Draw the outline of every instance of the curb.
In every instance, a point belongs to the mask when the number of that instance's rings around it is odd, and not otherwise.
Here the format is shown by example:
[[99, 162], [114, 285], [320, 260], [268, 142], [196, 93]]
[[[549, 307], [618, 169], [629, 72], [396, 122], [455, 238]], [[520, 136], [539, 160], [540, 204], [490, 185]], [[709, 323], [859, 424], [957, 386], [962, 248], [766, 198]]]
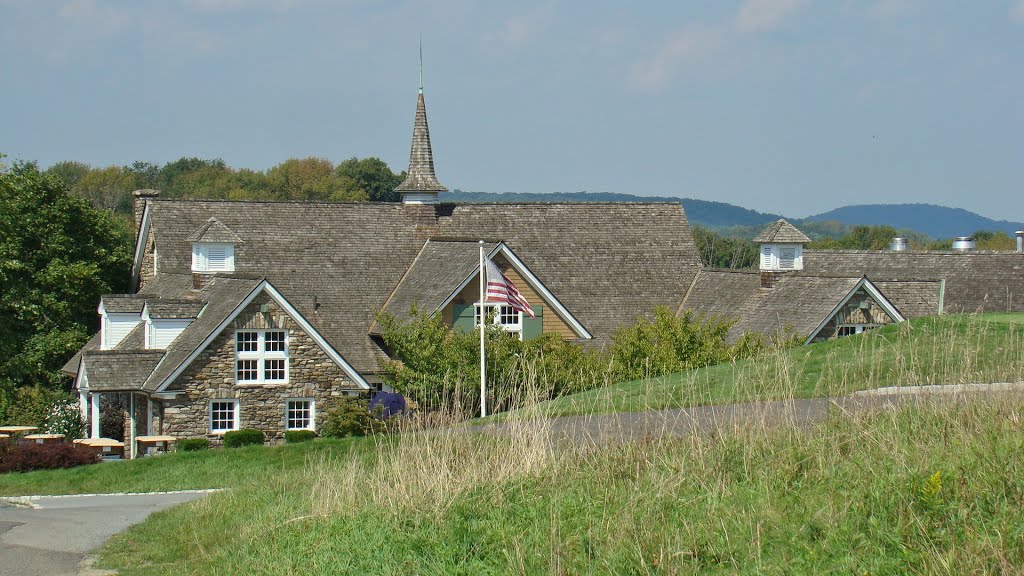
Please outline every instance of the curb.
[[853, 392], [851, 396], [880, 396], [903, 395], [948, 394], [959, 394], [979, 392], [1024, 392], [1024, 382], [982, 383], [945, 385], [938, 384], [926, 385], [893, 386]]
[[128, 492], [106, 493], [50, 495], [6, 496], [0, 496], [0, 501], [18, 507], [26, 507], [36, 509], [37, 507], [34, 502], [44, 499], [65, 499], [91, 497], [114, 496], [136, 496], [159, 495], [192, 494], [207, 494], [225, 491], [222, 487], [213, 489], [202, 489], [170, 491], [142, 492]]

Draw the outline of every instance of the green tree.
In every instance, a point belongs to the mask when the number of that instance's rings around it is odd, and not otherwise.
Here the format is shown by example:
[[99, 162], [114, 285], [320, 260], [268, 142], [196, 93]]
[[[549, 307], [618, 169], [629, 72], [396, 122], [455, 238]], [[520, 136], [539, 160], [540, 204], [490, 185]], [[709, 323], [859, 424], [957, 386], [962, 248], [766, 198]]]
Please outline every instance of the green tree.
[[33, 163], [17, 163], [11, 168], [0, 167], [0, 391], [27, 386], [58, 388], [66, 381], [58, 370], [96, 329], [96, 304], [101, 294], [126, 291], [131, 257], [132, 231], [124, 220], [104, 211], [92, 208], [87, 200], [71, 194], [56, 176], [42, 174]]
[[160, 169], [157, 180], [158, 184], [157, 188], [161, 191], [162, 196], [171, 198], [184, 197], [196, 197], [201, 198], [205, 196], [187, 196], [187, 193], [195, 193], [195, 187], [185, 184], [186, 180], [184, 176], [194, 172], [204, 171], [206, 177], [211, 179], [216, 178], [219, 173], [232, 171], [222, 159], [216, 159], [208, 160], [195, 157], [184, 157], [166, 164]]
[[714, 268], [741, 269], [754, 267], [758, 264], [759, 252], [758, 246], [751, 241], [738, 238], [723, 237], [708, 229], [700, 226], [693, 227], [694, 240], [703, 265]]
[[115, 165], [109, 167], [91, 170], [69, 188], [71, 192], [89, 200], [95, 208], [113, 211], [130, 212], [131, 208], [132, 193], [136, 188], [136, 175], [129, 170]]
[[62, 161], [54, 164], [45, 170], [45, 174], [49, 176], [54, 176], [61, 180], [68, 189], [72, 189], [77, 185], [80, 180], [92, 170], [90, 166], [81, 162], [71, 161]]
[[342, 179], [347, 190], [354, 197], [367, 197], [370, 201], [381, 202], [396, 202], [402, 199], [395, 189], [405, 178], [406, 172], [395, 174], [384, 161], [375, 157], [360, 159], [354, 157], [340, 162], [335, 171], [337, 176]]

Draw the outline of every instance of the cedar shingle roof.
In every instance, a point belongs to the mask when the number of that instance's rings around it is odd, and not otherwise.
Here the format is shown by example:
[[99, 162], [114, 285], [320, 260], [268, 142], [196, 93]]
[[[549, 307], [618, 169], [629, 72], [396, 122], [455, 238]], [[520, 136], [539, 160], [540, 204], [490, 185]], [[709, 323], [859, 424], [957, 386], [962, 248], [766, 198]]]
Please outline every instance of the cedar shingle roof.
[[106, 351], [95, 350], [84, 353], [89, 390], [94, 391], [117, 391], [140, 390], [143, 383], [164, 355], [164, 351], [122, 351], [118, 350]]
[[239, 243], [243, 240], [229, 228], [215, 218], [211, 217], [193, 233], [186, 238], [191, 242], [230, 243]]
[[784, 219], [780, 219], [759, 233], [752, 241], [756, 243], [809, 243], [811, 240], [799, 230]]
[[[406, 318], [414, 305], [422, 312], [432, 313], [472, 274], [479, 268], [479, 241], [434, 241], [428, 240], [382, 309], [398, 318]], [[493, 242], [484, 242], [484, 253], [488, 253], [498, 245]], [[376, 333], [375, 324], [370, 330]]]
[[149, 300], [146, 304], [149, 317], [155, 319], [195, 319], [206, 303], [201, 301], [177, 300]]
[[187, 238], [200, 225], [213, 216], [247, 240], [235, 248], [236, 272], [264, 275], [360, 373], [376, 372], [379, 347], [367, 336], [370, 324], [423, 248], [426, 238], [479, 238], [504, 241], [601, 344], [616, 327], [631, 323], [658, 305], [677, 306], [701, 265], [682, 208], [675, 203], [592, 203], [479, 204], [422, 206], [378, 203], [317, 203], [151, 200], [152, 229], [160, 255], [159, 276], [169, 273], [190, 280], [191, 245]]
[[945, 280], [943, 311], [951, 313], [986, 311], [1024, 311], [1024, 253], [991, 251], [958, 252], [916, 251], [804, 250], [804, 271], [813, 274], [864, 274], [874, 282], [897, 281]]
[[418, 95], [409, 165], [406, 179], [397, 187], [395, 191], [434, 191], [439, 192], [448, 190], [437, 179], [435, 172], [426, 113], [424, 96], [422, 90]]
[[939, 314], [940, 286], [940, 281], [882, 281], [873, 283], [882, 293], [900, 312], [905, 318], [915, 318]]
[[132, 295], [124, 294], [110, 294], [101, 296], [101, 304], [107, 313], [141, 313], [143, 307], [146, 299], [136, 294]]

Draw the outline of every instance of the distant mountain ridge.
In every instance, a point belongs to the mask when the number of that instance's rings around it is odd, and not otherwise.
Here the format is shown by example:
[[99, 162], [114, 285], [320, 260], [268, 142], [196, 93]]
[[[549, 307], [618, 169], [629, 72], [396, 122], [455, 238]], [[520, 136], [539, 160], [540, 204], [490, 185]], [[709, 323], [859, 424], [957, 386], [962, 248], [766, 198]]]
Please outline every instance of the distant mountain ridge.
[[797, 225], [805, 225], [810, 236], [829, 235], [833, 228], [821, 224], [827, 222], [837, 222], [845, 227], [857, 225], [888, 225], [900, 230], [909, 230], [937, 239], [942, 239], [971, 234], [980, 230], [1005, 232], [1011, 235], [1017, 230], [1024, 230], [1024, 223], [991, 219], [961, 208], [952, 208], [928, 204], [873, 204], [845, 206], [806, 218], [792, 218], [770, 213], [763, 213], [726, 203], [686, 198], [637, 196], [632, 194], [579, 192], [567, 193], [502, 193], [468, 192], [457, 190], [440, 194], [440, 200], [446, 202], [681, 202], [691, 225], [696, 225], [749, 237], [749, 230], [783, 218]]

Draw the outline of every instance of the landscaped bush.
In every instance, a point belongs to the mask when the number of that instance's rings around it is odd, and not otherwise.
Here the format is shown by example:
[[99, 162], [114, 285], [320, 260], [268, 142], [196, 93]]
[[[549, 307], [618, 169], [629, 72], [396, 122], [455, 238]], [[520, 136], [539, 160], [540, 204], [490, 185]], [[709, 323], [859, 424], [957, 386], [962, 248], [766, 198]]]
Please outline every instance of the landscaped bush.
[[55, 407], [75, 403], [74, 399], [66, 393], [52, 390], [38, 387], [22, 387], [8, 391], [0, 388], [0, 424], [7, 425], [25, 425], [43, 428], [51, 418]]
[[290, 430], [285, 432], [284, 437], [286, 443], [298, 443], [310, 441], [316, 438], [316, 432], [312, 430]]
[[343, 398], [336, 406], [327, 412], [321, 432], [323, 437], [342, 438], [372, 434], [374, 430], [372, 420], [367, 401], [359, 398]]
[[15, 472], [27, 472], [35, 470], [42, 470], [74, 467], [99, 462], [100, 458], [95, 452], [83, 446], [67, 443], [45, 444], [5, 442], [0, 444], [0, 473]]
[[265, 436], [262, 431], [254, 429], [239, 429], [241, 430], [229, 431], [224, 434], [223, 440], [225, 448], [234, 448], [252, 445], [262, 445], [265, 440]]
[[207, 450], [209, 447], [209, 440], [205, 438], [189, 438], [176, 441], [176, 451], [186, 452]]
[[70, 398], [56, 402], [52, 405], [50, 413], [42, 429], [45, 433], [54, 434], [62, 434], [68, 439], [79, 438], [83, 436], [84, 424], [78, 402]]

